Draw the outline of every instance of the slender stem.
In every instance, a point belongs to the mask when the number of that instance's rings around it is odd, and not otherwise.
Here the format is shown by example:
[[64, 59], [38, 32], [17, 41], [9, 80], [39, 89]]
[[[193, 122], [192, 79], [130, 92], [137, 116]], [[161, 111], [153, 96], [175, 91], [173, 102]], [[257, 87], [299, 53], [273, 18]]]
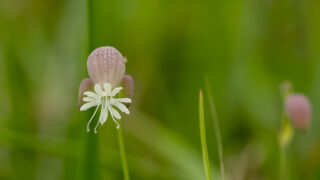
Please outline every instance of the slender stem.
[[210, 108], [211, 114], [213, 119], [214, 129], [215, 127], [215, 132], [218, 148], [219, 158], [221, 174], [222, 180], [226, 179], [225, 178], [224, 167], [223, 153], [223, 149], [221, 137], [220, 128], [218, 119], [212, 94], [211, 95], [211, 90], [208, 78], [206, 76], [205, 82], [206, 80], [206, 88], [208, 96]]
[[122, 126], [120, 120], [119, 122], [120, 126], [118, 130], [118, 135], [119, 143], [120, 153], [122, 164], [123, 171], [124, 177], [125, 180], [130, 180], [129, 171], [128, 167], [126, 154], [125, 149], [123, 137]]
[[287, 178], [287, 165], [286, 160], [287, 148], [290, 143], [292, 139], [294, 134], [294, 130], [288, 119], [287, 114], [286, 116], [284, 112], [282, 119], [282, 128], [279, 134], [279, 143], [280, 161], [280, 179], [282, 180], [286, 180]]
[[[282, 112], [281, 125], [281, 129], [279, 133], [279, 142], [280, 162], [280, 179], [282, 180], [286, 180], [287, 178], [287, 167], [286, 158], [287, 148], [291, 141], [294, 134], [294, 129], [291, 124], [289, 120], [285, 110], [285, 106], [286, 105], [283, 105]], [[291, 93], [293, 90], [291, 84], [288, 82], [286, 82], [280, 85], [280, 92], [283, 100], [283, 104], [284, 104], [287, 98]]]
[[280, 171], [280, 179], [282, 180], [286, 180], [286, 148], [282, 146], [281, 148], [280, 146], [280, 167], [281, 165], [280, 169], [281, 173]]
[[206, 136], [205, 123], [204, 114], [203, 97], [202, 92], [200, 89], [199, 98], [199, 116], [200, 132], [201, 142], [203, 158], [204, 166], [207, 180], [211, 180], [212, 179], [212, 175], [210, 167], [210, 163], [207, 148]]

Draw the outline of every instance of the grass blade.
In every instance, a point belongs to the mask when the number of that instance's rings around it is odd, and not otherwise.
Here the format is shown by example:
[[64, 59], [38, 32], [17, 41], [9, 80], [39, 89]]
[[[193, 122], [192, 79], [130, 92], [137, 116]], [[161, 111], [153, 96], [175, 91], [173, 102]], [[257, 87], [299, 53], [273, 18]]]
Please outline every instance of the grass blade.
[[210, 167], [210, 163], [207, 148], [206, 136], [205, 125], [204, 113], [203, 96], [202, 92], [200, 89], [199, 96], [199, 116], [200, 130], [201, 144], [202, 148], [203, 160], [206, 176], [206, 178], [207, 180], [211, 180], [212, 179], [212, 175]]
[[[84, 174], [83, 179], [86, 179], [97, 180], [101, 179], [100, 168], [101, 170], [100, 151], [99, 136], [95, 134], [92, 131], [88, 133], [86, 131], [84, 137], [85, 138], [85, 142], [84, 161]], [[94, 50], [97, 46], [94, 41], [96, 37], [93, 30], [94, 28], [95, 17], [94, 16], [94, 5], [95, 1], [89, 0], [87, 0], [87, 20], [88, 42], [88, 55], [90, 54], [92, 50]], [[91, 116], [92, 112], [90, 111], [86, 113], [88, 118], [87, 119]]]
[[212, 94], [211, 93], [211, 89], [208, 78], [206, 77], [205, 83], [206, 85], [206, 89], [208, 96], [209, 103], [211, 114], [213, 120], [215, 132], [217, 143], [219, 156], [219, 160], [221, 173], [222, 180], [226, 179], [225, 178], [224, 169], [223, 150], [222, 142], [221, 137], [220, 128], [218, 119]]

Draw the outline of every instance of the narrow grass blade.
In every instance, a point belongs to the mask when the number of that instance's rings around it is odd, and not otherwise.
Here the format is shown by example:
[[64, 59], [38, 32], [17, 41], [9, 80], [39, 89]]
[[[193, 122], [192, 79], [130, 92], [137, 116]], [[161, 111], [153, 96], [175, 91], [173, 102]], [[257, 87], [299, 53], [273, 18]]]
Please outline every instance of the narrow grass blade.
[[[84, 174], [83, 179], [86, 179], [97, 180], [101, 179], [100, 168], [101, 168], [100, 153], [99, 148], [100, 150], [99, 137], [99, 136], [95, 134], [92, 131], [88, 133], [86, 132], [85, 138], [84, 165]], [[93, 40], [94, 40], [96, 36], [93, 32], [94, 26], [94, 6], [95, 1], [89, 0], [87, 0], [87, 19], [88, 41], [88, 55], [89, 55], [91, 51], [97, 47], [97, 46]], [[91, 109], [87, 115], [88, 119], [90, 119], [92, 113], [93, 113]]]
[[223, 150], [222, 142], [221, 137], [220, 128], [218, 119], [212, 94], [211, 93], [211, 89], [208, 78], [206, 77], [205, 81], [206, 87], [206, 89], [208, 96], [209, 103], [211, 114], [213, 121], [217, 143], [219, 156], [219, 160], [221, 173], [222, 180], [226, 179], [225, 178], [224, 169]]
[[210, 167], [210, 163], [207, 149], [206, 134], [205, 125], [204, 112], [203, 97], [202, 92], [200, 89], [199, 98], [199, 118], [200, 130], [201, 144], [202, 148], [203, 160], [206, 176], [206, 178], [207, 180], [211, 180], [212, 179], [212, 175]]

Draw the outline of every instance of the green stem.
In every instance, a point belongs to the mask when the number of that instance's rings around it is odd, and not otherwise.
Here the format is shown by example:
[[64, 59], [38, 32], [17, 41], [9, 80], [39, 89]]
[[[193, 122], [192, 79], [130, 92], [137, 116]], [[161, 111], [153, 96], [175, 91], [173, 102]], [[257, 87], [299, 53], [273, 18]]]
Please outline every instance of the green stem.
[[213, 119], [213, 123], [214, 125], [216, 138], [217, 142], [219, 157], [220, 167], [222, 180], [224, 180], [225, 179], [224, 170], [223, 150], [223, 148], [222, 143], [220, 130], [219, 123], [215, 106], [212, 94], [211, 93], [211, 89], [208, 78], [207, 76], [205, 80], [206, 82], [206, 88], [208, 96], [211, 113]]
[[287, 148], [291, 141], [294, 134], [294, 129], [292, 126], [286, 113], [285, 106], [285, 102], [287, 98], [292, 92], [292, 87], [290, 83], [286, 82], [280, 85], [280, 92], [282, 96], [283, 102], [282, 114], [281, 123], [281, 129], [279, 135], [279, 142], [280, 162], [280, 179], [282, 180], [286, 180], [287, 178], [286, 169], [287, 171], [286, 156]]
[[294, 133], [294, 130], [292, 126], [289, 121], [288, 117], [287, 116], [284, 111], [284, 113], [282, 119], [282, 128], [279, 134], [279, 142], [280, 160], [280, 178], [281, 180], [285, 180], [287, 179], [286, 172], [287, 167], [286, 162], [286, 158], [287, 148], [291, 141]]
[[205, 123], [204, 114], [203, 97], [202, 92], [200, 89], [199, 98], [199, 118], [200, 130], [201, 142], [203, 158], [204, 166], [207, 180], [211, 180], [212, 179], [212, 175], [210, 167], [210, 163], [207, 148], [206, 136]]
[[125, 180], [130, 180], [128, 164], [127, 163], [127, 159], [125, 149], [123, 137], [122, 126], [120, 121], [119, 120], [120, 126], [118, 130], [118, 137], [119, 143], [120, 153], [122, 164], [123, 171], [124, 177]]
[[280, 175], [280, 179], [282, 180], [286, 180], [286, 148], [284, 147], [280, 147], [280, 172], [281, 170]]

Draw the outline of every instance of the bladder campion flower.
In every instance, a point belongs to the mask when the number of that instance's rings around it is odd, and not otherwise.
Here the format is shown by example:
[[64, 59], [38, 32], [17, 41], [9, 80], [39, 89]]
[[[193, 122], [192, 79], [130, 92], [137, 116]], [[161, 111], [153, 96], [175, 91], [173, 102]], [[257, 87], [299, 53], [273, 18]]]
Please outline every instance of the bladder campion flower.
[[[125, 71], [125, 65], [126, 59], [122, 56], [120, 52], [112, 47], [108, 46], [98, 48], [91, 53], [88, 58], [87, 63], [88, 72], [90, 79], [84, 79], [81, 83], [79, 91], [79, 105], [81, 105], [80, 110], [84, 111], [92, 107], [96, 107], [94, 112], [87, 125], [87, 131], [90, 132], [90, 124], [98, 110], [101, 107], [100, 117], [94, 129], [94, 133], [97, 133], [97, 128], [99, 124], [103, 125], [107, 120], [110, 112], [110, 116], [117, 125], [118, 129], [120, 124], [116, 121], [121, 119], [121, 115], [119, 113], [116, 108], [122, 112], [126, 114], [130, 114], [130, 113], [127, 107], [131, 102], [131, 97], [133, 93], [133, 80], [129, 80], [129, 83], [122, 83], [127, 81], [128, 76], [132, 79], [130, 75], [124, 75]], [[120, 92], [123, 88], [119, 86], [120, 84], [124, 86], [123, 96], [120, 97]]]
[[307, 97], [302, 94], [292, 94], [286, 99], [285, 108], [286, 106], [286, 111], [292, 123], [298, 130], [303, 131], [307, 131], [307, 130], [309, 127], [311, 119], [311, 106], [309, 101]]

